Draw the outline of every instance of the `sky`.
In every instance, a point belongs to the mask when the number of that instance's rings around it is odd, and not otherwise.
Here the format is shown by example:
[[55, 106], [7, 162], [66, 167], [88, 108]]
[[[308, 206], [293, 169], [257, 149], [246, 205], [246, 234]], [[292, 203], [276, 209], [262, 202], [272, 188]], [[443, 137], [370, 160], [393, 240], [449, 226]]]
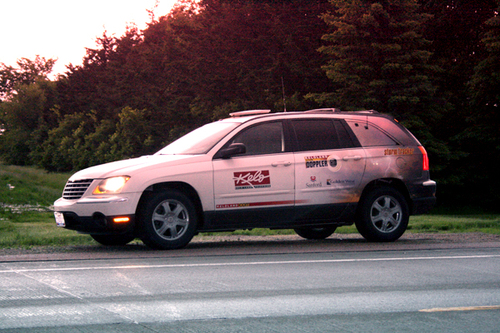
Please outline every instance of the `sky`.
[[23, 58], [34, 59], [38, 55], [47, 59], [51, 58], [58, 59], [54, 67], [53, 75], [64, 73], [68, 64], [81, 65], [87, 48], [96, 48], [96, 37], [101, 37], [106, 29], [108, 35], [122, 36], [130, 23], [135, 23], [139, 29], [144, 29], [150, 20], [147, 10], [152, 10], [158, 2], [158, 6], [154, 11], [156, 18], [168, 14], [176, 0], [27, 0], [0, 0], [0, 62], [8, 66], [17, 67], [17, 60]]

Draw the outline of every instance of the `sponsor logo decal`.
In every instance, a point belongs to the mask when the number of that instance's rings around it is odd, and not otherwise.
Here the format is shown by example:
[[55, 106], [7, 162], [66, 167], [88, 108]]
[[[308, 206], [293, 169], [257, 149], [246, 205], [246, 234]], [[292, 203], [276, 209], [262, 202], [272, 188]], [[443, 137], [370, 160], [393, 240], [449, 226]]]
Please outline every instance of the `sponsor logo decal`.
[[317, 180], [316, 176], [311, 176], [310, 179], [310, 183], [306, 183], [306, 187], [310, 188], [321, 187], [322, 187], [322, 182], [317, 182]]
[[413, 148], [399, 148], [395, 149], [385, 149], [384, 154], [385, 155], [411, 155], [413, 154], [415, 149]]
[[355, 184], [355, 180], [337, 180], [327, 179], [326, 185], [330, 186], [338, 184], [344, 184], [353, 185]]
[[342, 166], [341, 160], [338, 156], [332, 155], [331, 154], [328, 158], [329, 167], [329, 171], [334, 172], [336, 172], [340, 170]]
[[234, 172], [234, 178], [233, 178], [236, 190], [245, 189], [266, 188], [271, 186], [269, 170], [259, 170], [257, 171]]
[[303, 158], [305, 158], [305, 162], [306, 168], [329, 167], [328, 166], [328, 156], [326, 155], [321, 155], [317, 156], [308, 156]]

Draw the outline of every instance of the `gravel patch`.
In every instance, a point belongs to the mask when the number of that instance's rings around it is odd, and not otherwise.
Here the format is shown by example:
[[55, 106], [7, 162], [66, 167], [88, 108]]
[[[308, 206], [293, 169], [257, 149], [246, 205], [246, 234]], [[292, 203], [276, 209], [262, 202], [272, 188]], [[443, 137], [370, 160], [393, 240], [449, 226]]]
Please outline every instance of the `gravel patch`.
[[500, 248], [500, 235], [496, 235], [481, 233], [406, 233], [398, 241], [389, 243], [379, 243], [367, 242], [359, 234], [335, 234], [324, 240], [316, 241], [306, 240], [296, 235], [248, 236], [244, 235], [198, 236], [184, 249], [165, 251], [151, 250], [138, 241], [125, 246], [108, 247], [97, 244], [88, 246], [36, 247], [29, 249], [0, 249], [0, 262], [25, 261], [45, 261], [68, 260], [101, 259], [126, 259], [187, 257], [268, 254], [328, 252], [367, 251], [404, 251], [432, 249], [475, 248]]

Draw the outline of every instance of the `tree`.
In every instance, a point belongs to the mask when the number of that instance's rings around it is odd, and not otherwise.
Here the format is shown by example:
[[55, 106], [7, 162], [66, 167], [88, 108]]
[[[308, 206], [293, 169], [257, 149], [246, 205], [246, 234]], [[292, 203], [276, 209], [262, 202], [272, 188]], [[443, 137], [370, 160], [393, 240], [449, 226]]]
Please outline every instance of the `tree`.
[[488, 119], [482, 122], [488, 126], [491, 126], [498, 123], [491, 120], [498, 120], [500, 104], [500, 13], [500, 6], [492, 17], [484, 23], [487, 29], [482, 40], [485, 46], [486, 56], [474, 69], [474, 73], [468, 84], [471, 98], [471, 103], [475, 110], [481, 110], [476, 112], [479, 117]]
[[76, 169], [77, 164], [75, 161], [82, 152], [78, 150], [85, 135], [85, 129], [89, 128], [88, 121], [93, 119], [88, 114], [76, 113], [63, 116], [59, 122], [59, 126], [50, 130], [48, 134], [48, 138], [44, 141], [42, 150], [38, 156], [37, 164], [49, 171], [66, 172]]
[[47, 59], [37, 55], [34, 61], [26, 58], [22, 58], [17, 61], [18, 68], [13, 68], [15, 67], [5, 65], [4, 63], [0, 63], [0, 100], [9, 100], [20, 86], [32, 84], [39, 80], [48, 80], [48, 74], [50, 74], [56, 61], [55, 59]]
[[[479, 138], [495, 137], [496, 130], [489, 132], [484, 129], [495, 123], [495, 119], [488, 116], [488, 111], [481, 107], [477, 97], [479, 86], [471, 83], [478, 74], [478, 66], [488, 55], [483, 34], [489, 29], [486, 23], [490, 18], [498, 15], [499, 0], [479, 0], [475, 1], [461, 0], [420, 0], [423, 10], [432, 15], [432, 19], [426, 22], [424, 36], [432, 42], [430, 49], [432, 51], [431, 62], [442, 68], [434, 77], [434, 82], [437, 86], [437, 93], [446, 103], [440, 112], [442, 116], [433, 126], [432, 131], [436, 139], [445, 143], [450, 153], [445, 160], [441, 155], [431, 156], [434, 165], [439, 164], [439, 169], [433, 169], [433, 175], [439, 182], [440, 202], [445, 204], [476, 205], [482, 206], [496, 197], [482, 184], [490, 184], [494, 178], [488, 166], [496, 155], [490, 153], [495, 150], [491, 144]], [[480, 85], [486, 89], [491, 86], [484, 80]], [[491, 67], [486, 71], [495, 69]]]
[[280, 111], [284, 109], [283, 96], [287, 100], [289, 109], [302, 109], [318, 106], [310, 100], [303, 99], [306, 94], [329, 86], [329, 82], [321, 69], [324, 57], [316, 51], [321, 44], [320, 36], [327, 32], [327, 27], [318, 16], [328, 8], [328, 1], [301, 1], [297, 0], [279, 1], [239, 1], [205, 0], [200, 2], [201, 11], [199, 19], [203, 28], [202, 38], [210, 42], [200, 44], [203, 57], [196, 61], [203, 76], [204, 90], [209, 95], [200, 98], [205, 101], [210, 100], [212, 108], [238, 104], [240, 109], [251, 108], [269, 108]]
[[31, 151], [41, 145], [47, 136], [48, 128], [54, 125], [56, 121], [53, 107], [56, 102], [55, 83], [51, 81], [47, 81], [39, 80], [34, 83], [25, 85], [19, 85], [16, 92], [7, 101], [0, 103], [0, 124], [2, 124], [3, 132], [0, 136], [0, 156], [4, 162], [19, 165], [33, 165]]
[[432, 19], [427, 21], [425, 25], [424, 36], [432, 42], [430, 49], [432, 53], [431, 61], [439, 66], [442, 70], [439, 77], [440, 93], [444, 95], [455, 107], [455, 112], [462, 108], [467, 102], [463, 97], [466, 93], [466, 86], [474, 71], [474, 67], [482, 60], [485, 55], [484, 45], [481, 40], [484, 32], [484, 23], [493, 16], [498, 6], [498, 0], [477, 0], [473, 1], [467, 0], [419, 0], [424, 11], [432, 15]]
[[482, 39], [485, 47], [485, 57], [474, 69], [474, 73], [468, 83], [469, 107], [469, 115], [466, 119], [466, 127], [458, 137], [459, 143], [467, 149], [468, 155], [462, 161], [460, 185], [468, 188], [470, 193], [480, 193], [480, 196], [471, 198], [470, 195], [461, 198], [467, 205], [473, 203], [498, 210], [499, 192], [500, 182], [497, 176], [500, 159], [500, 136], [498, 128], [500, 121], [500, 9], [499, 6], [493, 16], [485, 22], [485, 32]]
[[[457, 156], [462, 156], [467, 153], [463, 150], [464, 145], [458, 141], [457, 135], [467, 129], [468, 125], [466, 120], [470, 115], [469, 95], [471, 91], [468, 86], [476, 66], [486, 57], [486, 50], [482, 40], [485, 29], [485, 22], [495, 15], [498, 5], [498, 0], [478, 0], [474, 1], [464, 0], [420, 0], [422, 8], [425, 12], [431, 14], [433, 18], [425, 22], [424, 37], [432, 41], [429, 49], [432, 53], [430, 61], [438, 66], [441, 70], [435, 74], [433, 82], [437, 85], [437, 93], [446, 103], [440, 112], [442, 114], [441, 121], [436, 123], [434, 132], [436, 137], [441, 140], [446, 141], [453, 151], [458, 152]], [[454, 174], [446, 171], [445, 174]]]
[[333, 10], [323, 16], [326, 22], [332, 27], [332, 31], [323, 37], [328, 44], [320, 50], [330, 57], [329, 63], [324, 67], [328, 76], [335, 83], [334, 92], [319, 97], [329, 98], [338, 103], [340, 107], [349, 109], [374, 108], [384, 112], [390, 112], [404, 118], [422, 109], [429, 96], [433, 94], [434, 88], [429, 79], [429, 74], [432, 68], [428, 63], [431, 53], [425, 49], [430, 43], [421, 36], [421, 25], [428, 16], [418, 13], [418, 3], [412, 0], [401, 1], [397, 0], [380, 1], [340, 0], [332, 0]]
[[51, 109], [57, 101], [54, 81], [49, 81], [48, 76], [52, 70], [55, 60], [37, 56], [35, 60], [24, 58], [17, 61], [18, 68], [0, 64], [0, 123], [2, 130], [0, 137], [0, 155], [4, 162], [21, 165], [32, 165], [33, 161], [30, 154], [33, 147], [38, 147], [46, 137], [46, 128], [55, 122], [55, 118]]

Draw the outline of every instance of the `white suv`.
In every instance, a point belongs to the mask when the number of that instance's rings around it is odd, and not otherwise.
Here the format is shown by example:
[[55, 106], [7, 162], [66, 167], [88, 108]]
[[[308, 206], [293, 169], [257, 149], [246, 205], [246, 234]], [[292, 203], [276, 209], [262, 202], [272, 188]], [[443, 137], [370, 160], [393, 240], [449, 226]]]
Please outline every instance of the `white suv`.
[[436, 183], [429, 178], [429, 163], [426, 151], [410, 132], [391, 118], [373, 111], [343, 112], [336, 109], [322, 109], [303, 112], [271, 113], [267, 110], [256, 110], [233, 113], [230, 118], [205, 125], [184, 136], [153, 155], [95, 166], [78, 172], [67, 181], [62, 197], [54, 203], [56, 225], [90, 234], [100, 244], [111, 245], [125, 244], [138, 237], [148, 246], [158, 249], [171, 249], [186, 246], [197, 232], [260, 228], [293, 229], [301, 236], [310, 239], [322, 239], [331, 235], [338, 226], [355, 224], [360, 233], [367, 239], [373, 241], [393, 241], [399, 238], [407, 228], [409, 215], [425, 213], [435, 204]]

